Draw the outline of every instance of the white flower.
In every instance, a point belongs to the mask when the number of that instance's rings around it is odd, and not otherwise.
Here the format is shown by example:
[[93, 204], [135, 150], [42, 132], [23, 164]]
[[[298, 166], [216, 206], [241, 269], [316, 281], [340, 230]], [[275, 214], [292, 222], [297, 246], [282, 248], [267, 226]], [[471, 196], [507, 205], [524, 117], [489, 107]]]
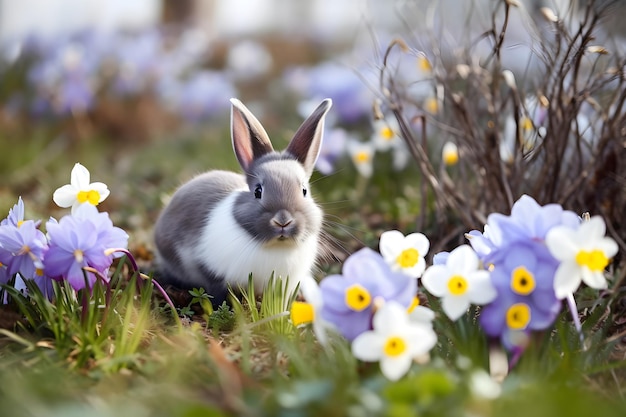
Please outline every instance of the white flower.
[[421, 233], [414, 233], [410, 234], [405, 237], [402, 233], [395, 230], [385, 232], [381, 235], [379, 244], [381, 255], [394, 271], [401, 271], [405, 274], [416, 278], [420, 278], [426, 267], [426, 263], [424, 258], [429, 249], [430, 243], [427, 237]]
[[323, 304], [322, 294], [318, 285], [314, 278], [310, 277], [306, 277], [300, 281], [300, 290], [306, 302], [294, 301], [291, 307], [290, 314], [292, 323], [296, 326], [303, 324], [312, 323], [313, 330], [320, 344], [324, 346], [328, 343], [328, 331], [335, 328], [333, 325], [322, 318], [320, 312], [322, 308]]
[[90, 183], [90, 173], [82, 164], [76, 163], [71, 172], [71, 179], [70, 183], [59, 188], [53, 193], [53, 201], [59, 206], [63, 208], [72, 207], [72, 214], [82, 203], [88, 203], [96, 206], [107, 198], [110, 192], [106, 184], [99, 182]]
[[557, 226], [550, 230], [546, 237], [546, 244], [554, 257], [561, 262], [555, 274], [554, 283], [555, 295], [560, 299], [566, 298], [569, 294], [573, 294], [582, 282], [592, 288], [599, 289], [607, 288], [607, 284], [604, 271], [610, 260], [618, 252], [618, 247], [615, 241], [609, 237], [605, 237], [606, 227], [603, 219], [597, 215], [585, 222], [582, 222], [576, 230], [563, 226]]
[[459, 155], [458, 148], [456, 144], [452, 142], [446, 142], [443, 147], [442, 152], [442, 160], [445, 166], [450, 166], [455, 165], [459, 159]]
[[362, 333], [352, 342], [352, 351], [355, 357], [361, 360], [371, 362], [380, 361], [381, 372], [389, 379], [394, 381], [400, 378], [408, 372], [414, 359], [422, 357], [428, 353], [435, 345], [437, 341], [437, 337], [433, 329], [429, 326], [410, 321], [407, 309], [392, 300], [384, 304], [375, 314], [373, 318], [373, 330]]
[[393, 118], [388, 120], [382, 119], [375, 120], [373, 123], [373, 133], [370, 141], [373, 143], [377, 150], [382, 151], [386, 151], [396, 146], [397, 143], [403, 141], [398, 134], [399, 130], [399, 125], [396, 119]]
[[366, 178], [370, 178], [373, 173], [373, 159], [375, 152], [374, 146], [370, 143], [361, 142], [357, 140], [349, 139], [346, 146], [347, 151], [359, 174]]
[[479, 258], [469, 245], [461, 245], [450, 253], [445, 264], [433, 265], [426, 270], [421, 280], [422, 284], [431, 294], [442, 298], [442, 307], [447, 316], [454, 321], [464, 314], [471, 304], [484, 305], [494, 300], [497, 293], [490, 280], [489, 271], [479, 270]]

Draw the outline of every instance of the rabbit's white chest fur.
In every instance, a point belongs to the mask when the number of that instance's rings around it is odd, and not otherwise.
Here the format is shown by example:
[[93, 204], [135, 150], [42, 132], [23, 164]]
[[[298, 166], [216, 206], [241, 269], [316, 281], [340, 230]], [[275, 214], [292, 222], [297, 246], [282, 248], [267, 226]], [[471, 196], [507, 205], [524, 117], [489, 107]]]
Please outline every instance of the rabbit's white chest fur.
[[202, 229], [199, 241], [193, 252], [194, 261], [205, 265], [216, 274], [225, 278], [226, 282], [235, 288], [239, 285], [244, 289], [247, 285], [249, 276], [252, 272], [256, 290], [261, 291], [273, 273], [275, 277], [289, 278], [289, 285], [292, 290], [305, 276], [310, 275], [315, 261], [318, 247], [317, 236], [311, 235], [296, 243], [266, 245], [252, 238], [236, 221], [233, 214], [235, 201], [240, 191], [234, 191], [216, 206], [206, 220], [206, 226]]

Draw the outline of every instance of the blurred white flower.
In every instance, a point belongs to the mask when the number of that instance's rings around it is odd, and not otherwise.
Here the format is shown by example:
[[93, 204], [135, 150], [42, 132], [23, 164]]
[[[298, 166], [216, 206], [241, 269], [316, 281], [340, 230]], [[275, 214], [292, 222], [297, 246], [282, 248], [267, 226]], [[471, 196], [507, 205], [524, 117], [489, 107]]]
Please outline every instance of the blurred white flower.
[[420, 278], [426, 267], [425, 257], [430, 247], [430, 243], [427, 237], [421, 233], [414, 233], [404, 236], [400, 231], [394, 230], [383, 232], [379, 243], [381, 255], [394, 271], [400, 271], [407, 275], [416, 278]]
[[442, 152], [442, 160], [445, 166], [452, 166], [458, 163], [459, 157], [458, 147], [455, 143], [451, 142], [446, 142], [443, 147]]
[[375, 152], [375, 146], [371, 143], [361, 142], [354, 139], [349, 139], [346, 144], [346, 148], [351, 159], [360, 175], [367, 178], [371, 177], [373, 173], [373, 160]]
[[414, 359], [423, 357], [436, 345], [437, 337], [432, 327], [411, 321], [405, 308], [394, 301], [384, 304], [375, 314], [373, 318], [373, 330], [362, 333], [352, 342], [352, 351], [355, 357], [361, 360], [371, 362], [380, 361], [380, 367], [383, 374], [392, 381], [398, 380], [408, 372]]
[[402, 140], [399, 135], [399, 126], [397, 120], [393, 117], [388, 120], [384, 119], [375, 120], [373, 123], [373, 132], [371, 140], [378, 151], [386, 151], [394, 147], [397, 142], [401, 142]]

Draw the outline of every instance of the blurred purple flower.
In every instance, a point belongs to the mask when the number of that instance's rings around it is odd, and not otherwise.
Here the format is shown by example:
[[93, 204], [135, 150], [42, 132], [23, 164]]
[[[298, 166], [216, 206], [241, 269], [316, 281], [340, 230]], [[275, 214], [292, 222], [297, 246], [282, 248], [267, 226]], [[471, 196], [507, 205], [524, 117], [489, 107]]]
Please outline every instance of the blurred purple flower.
[[349, 133], [343, 129], [339, 128], [332, 128], [327, 130], [326, 130], [318, 158], [316, 163], [316, 167], [319, 172], [325, 175], [329, 175], [333, 173], [335, 169], [334, 166], [335, 162], [340, 158], [346, 154], [346, 143]]
[[18, 273], [27, 278], [34, 278], [43, 267], [42, 260], [48, 247], [45, 235], [37, 229], [35, 222], [31, 220], [21, 222], [19, 226], [8, 224], [0, 226], [0, 264], [7, 266], [6, 277], [11, 277]]
[[163, 81], [161, 85], [161, 95], [163, 99], [170, 102], [170, 106], [174, 109], [186, 120], [190, 122], [200, 122], [227, 110], [230, 104], [229, 99], [237, 95], [235, 88], [225, 75], [219, 72], [211, 71], [200, 71], [193, 74], [185, 81], [180, 81], [171, 79]]
[[372, 317], [376, 308], [385, 302], [394, 300], [407, 309], [410, 306], [417, 292], [417, 280], [400, 272], [394, 272], [384, 260], [380, 254], [368, 248], [364, 248], [348, 257], [343, 266], [342, 275], [331, 275], [321, 281], [320, 287], [323, 303], [320, 314], [323, 319], [333, 324], [345, 338], [351, 341], [360, 334], [372, 328]]
[[160, 63], [164, 56], [163, 45], [164, 40], [159, 32], [155, 30], [151, 30], [134, 36], [116, 36], [117, 46], [114, 51], [112, 59], [117, 70], [113, 85], [114, 91], [120, 94], [137, 94], [143, 91], [148, 87], [150, 83], [155, 81], [160, 75]]
[[331, 62], [325, 62], [315, 67], [307, 68], [302, 67], [289, 69], [284, 76], [284, 80], [287, 86], [295, 92], [306, 98], [318, 101], [325, 98], [331, 98], [333, 102], [333, 111], [343, 123], [353, 123], [370, 115], [373, 95], [354, 69]]
[[50, 240], [50, 247], [44, 259], [45, 271], [46, 275], [56, 279], [66, 279], [75, 290], [79, 290], [85, 287], [85, 276], [87, 276], [87, 284], [90, 288], [96, 280], [95, 274], [82, 270], [87, 266], [91, 267], [106, 276], [107, 271], [113, 260], [113, 256], [105, 254], [106, 250], [112, 248], [127, 248], [128, 235], [121, 229], [113, 226], [107, 213], [99, 213], [95, 207], [90, 205], [82, 205], [77, 209], [75, 214], [63, 217], [59, 222], [53, 221], [48, 221], [46, 226]]

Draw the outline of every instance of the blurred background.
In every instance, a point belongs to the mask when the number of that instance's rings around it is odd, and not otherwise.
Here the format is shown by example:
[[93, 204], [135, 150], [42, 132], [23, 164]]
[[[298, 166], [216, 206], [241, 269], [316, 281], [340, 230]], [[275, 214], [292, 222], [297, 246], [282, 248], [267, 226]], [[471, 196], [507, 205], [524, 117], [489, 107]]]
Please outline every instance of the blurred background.
[[[0, 213], [6, 213], [20, 195], [24, 198], [28, 218], [45, 218], [63, 213], [50, 199], [54, 190], [68, 182], [73, 163], [80, 162], [91, 171], [92, 181], [104, 181], [113, 192], [100, 209], [109, 211], [115, 223], [129, 231], [133, 249], [150, 251], [152, 223], [174, 188], [195, 174], [211, 168], [238, 169], [229, 139], [229, 97], [239, 97], [265, 125], [277, 148], [282, 148], [309, 112], [322, 98], [331, 97], [334, 103], [326, 141], [314, 181], [330, 227], [342, 224], [334, 234], [339, 241], [356, 238], [360, 244], [375, 240], [378, 229], [429, 227], [418, 169], [410, 163], [408, 150], [402, 146], [370, 148], [378, 132], [374, 102], [383, 93], [379, 75], [387, 46], [395, 39], [402, 39], [405, 53], [392, 55], [394, 74], [421, 107], [414, 117], [431, 117], [440, 111], [441, 91], [427, 80], [435, 60], [445, 67], [465, 48], [471, 47], [473, 62], [489, 57], [493, 44], [482, 35], [497, 20], [504, 1], [488, 0], [463, 1], [287, 0], [20, 0], [0, 0]], [[520, 85], [533, 84], [542, 61], [536, 52], [542, 41], [535, 34], [548, 29], [544, 6], [557, 15], [575, 15], [584, 9], [585, 3], [560, 0], [518, 0], [510, 19], [502, 52], [503, 67], [511, 70]], [[624, 52], [624, 32], [616, 16], [625, 7], [617, 5], [617, 12], [605, 19], [595, 35], [598, 42], [608, 42], [613, 51]], [[435, 135], [434, 155], [439, 155], [447, 137], [444, 129]], [[375, 164], [365, 168], [357, 163], [377, 151]]]

